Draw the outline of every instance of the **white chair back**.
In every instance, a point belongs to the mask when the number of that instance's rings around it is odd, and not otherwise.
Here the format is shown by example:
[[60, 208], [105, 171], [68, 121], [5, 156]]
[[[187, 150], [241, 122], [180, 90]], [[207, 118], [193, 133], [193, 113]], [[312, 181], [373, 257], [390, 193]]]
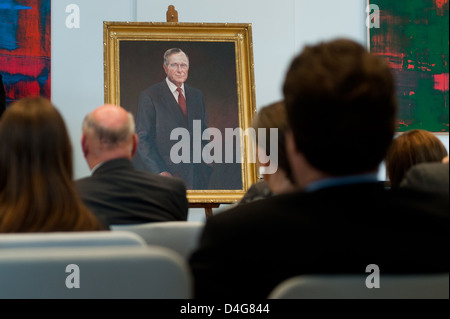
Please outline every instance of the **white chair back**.
[[111, 246], [107, 247], [73, 247], [69, 249], [60, 247], [33, 248], [11, 249], [0, 251], [0, 298], [7, 299], [186, 299], [192, 297], [192, 280], [187, 264], [179, 255], [168, 249], [149, 246], [144, 247], [134, 246]]
[[112, 231], [130, 231], [142, 237], [148, 245], [157, 245], [172, 249], [186, 259], [188, 259], [190, 255], [197, 246], [199, 238], [203, 229], [205, 223], [200, 221], [169, 221], [167, 222], [157, 222], [129, 225], [114, 225], [110, 226]]
[[287, 279], [274, 288], [267, 299], [449, 299], [449, 273], [441, 274], [424, 274], [380, 275], [379, 288], [369, 288], [365, 285], [367, 276], [363, 275], [303, 275], [294, 277]]
[[72, 247], [95, 246], [146, 246], [146, 242], [141, 237], [136, 234], [128, 232], [110, 231], [81, 231], [79, 232], [56, 232], [34, 233], [8, 233], [0, 234], [0, 251], [4, 249], [28, 248], [39, 247]]

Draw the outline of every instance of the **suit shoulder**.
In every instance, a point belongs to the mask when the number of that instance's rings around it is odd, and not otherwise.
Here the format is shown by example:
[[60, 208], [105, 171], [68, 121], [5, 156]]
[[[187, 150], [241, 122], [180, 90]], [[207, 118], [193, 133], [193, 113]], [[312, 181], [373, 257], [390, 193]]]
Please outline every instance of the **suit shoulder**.
[[74, 184], [75, 188], [80, 195], [84, 197], [84, 196], [89, 194], [92, 190], [96, 190], [100, 187], [101, 189], [101, 185], [98, 185], [98, 182], [91, 177], [93, 176], [88, 176], [86, 177], [80, 178], [76, 180], [74, 180]]
[[203, 96], [203, 91], [199, 89], [186, 84], [185, 83], [185, 87], [186, 91], [191, 93], [192, 94], [200, 95]]
[[449, 164], [447, 163], [434, 162], [430, 163], [420, 163], [415, 165], [411, 168], [409, 172], [422, 172], [429, 171], [438, 173], [448, 173], [449, 171]]
[[148, 179], [153, 181], [159, 185], [164, 188], [167, 188], [181, 190], [186, 191], [186, 187], [184, 182], [182, 179], [175, 177], [168, 177], [159, 175], [151, 172], [139, 170], [136, 171], [138, 171], [140, 176], [144, 176]]
[[228, 220], [232, 221], [259, 220], [270, 218], [278, 218], [279, 212], [281, 210], [287, 210], [297, 204], [299, 194], [293, 193], [291, 194], [282, 194], [256, 200], [250, 202], [235, 206], [220, 213], [212, 217], [210, 219], [216, 221], [220, 224]]
[[170, 185], [175, 188], [179, 188], [186, 189], [186, 187], [184, 182], [181, 178], [175, 177], [158, 176], [160, 175], [157, 176], [160, 177], [163, 183], [168, 183], [166, 184]]
[[91, 176], [87, 176], [85, 177], [79, 178], [75, 180], [74, 179], [74, 184], [77, 188], [78, 187], [85, 185], [85, 184], [90, 182], [91, 178]]
[[148, 87], [140, 92], [141, 97], [142, 96], [156, 94], [154, 93], [160, 92], [166, 87], [167, 87], [165, 83], [163, 82], [158, 82]]

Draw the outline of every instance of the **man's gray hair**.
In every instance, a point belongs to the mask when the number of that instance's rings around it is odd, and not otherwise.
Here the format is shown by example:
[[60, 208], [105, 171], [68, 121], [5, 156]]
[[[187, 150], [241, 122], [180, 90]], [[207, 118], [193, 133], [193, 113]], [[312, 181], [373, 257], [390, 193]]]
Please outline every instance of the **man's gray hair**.
[[184, 53], [189, 61], [189, 58], [187, 54], [179, 48], [170, 48], [172, 49], [168, 49], [164, 54], [164, 63], [167, 67], [168, 65], [168, 57], [173, 54], [180, 53]]
[[127, 112], [128, 117], [126, 124], [118, 129], [112, 129], [108, 127], [103, 126], [95, 120], [94, 116], [91, 113], [86, 116], [83, 121], [83, 131], [89, 134], [91, 134], [99, 140], [101, 144], [103, 144], [110, 148], [115, 147], [127, 141], [132, 137], [135, 132], [135, 123], [133, 115], [129, 112]]

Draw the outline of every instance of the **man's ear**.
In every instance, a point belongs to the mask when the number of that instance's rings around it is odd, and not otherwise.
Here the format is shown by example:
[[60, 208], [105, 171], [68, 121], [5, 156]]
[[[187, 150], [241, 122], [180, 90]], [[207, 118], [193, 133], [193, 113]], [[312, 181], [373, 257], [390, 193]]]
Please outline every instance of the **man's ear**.
[[295, 154], [298, 153], [297, 148], [295, 142], [295, 138], [292, 131], [287, 131], [285, 134], [286, 146], [286, 150], [288, 157], [289, 161], [291, 161], [291, 158], [295, 157]]
[[289, 163], [292, 171], [293, 177], [296, 182], [298, 182], [298, 176], [297, 176], [301, 170], [300, 166], [303, 158], [302, 154], [298, 151], [295, 141], [295, 139], [294, 135], [291, 131], [287, 131], [285, 135], [286, 151]]
[[165, 64], [164, 62], [163, 64], [163, 68], [167, 76], [168, 72], [168, 68]]
[[139, 139], [136, 133], [134, 133], [133, 136], [133, 143], [131, 152], [131, 156], [133, 157], [137, 149], [138, 144], [139, 140]]
[[81, 141], [82, 150], [85, 158], [86, 156], [87, 158], [89, 151], [89, 149], [86, 136], [85, 134], [82, 134]]
[[294, 135], [292, 132], [288, 132], [285, 137], [286, 139], [286, 149], [287, 155], [292, 172], [292, 175], [295, 181], [295, 185], [300, 188], [304, 188], [310, 183], [316, 180], [329, 177], [330, 175], [317, 169], [309, 163], [304, 154], [301, 150], [299, 150], [296, 144]]

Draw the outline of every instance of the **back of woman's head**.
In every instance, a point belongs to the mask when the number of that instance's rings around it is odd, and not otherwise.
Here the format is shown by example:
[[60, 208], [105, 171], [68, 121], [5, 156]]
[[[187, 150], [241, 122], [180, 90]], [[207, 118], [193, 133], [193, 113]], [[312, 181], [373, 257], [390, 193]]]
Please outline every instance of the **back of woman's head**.
[[447, 151], [443, 143], [433, 133], [420, 129], [416, 129], [403, 133], [394, 139], [388, 151], [385, 163], [391, 186], [398, 186], [404, 177], [407, 171], [413, 166], [420, 163], [435, 162], [441, 162], [443, 158], [447, 155]]
[[73, 183], [72, 158], [72, 148], [65, 122], [58, 111], [49, 100], [41, 97], [29, 97], [14, 102], [3, 114], [0, 124], [0, 232], [13, 231], [38, 231], [69, 230], [73, 227], [78, 227], [80, 204], [75, 194], [75, 189]]
[[[276, 147], [278, 151], [278, 155], [277, 162], [278, 168], [283, 170], [289, 180], [293, 181], [293, 179], [286, 151], [285, 136], [289, 128], [286, 113], [285, 106], [283, 101], [278, 101], [265, 106], [260, 109], [253, 121], [252, 126], [256, 133], [257, 143], [266, 151], [266, 155], [271, 149], [271, 141], [277, 143]], [[277, 140], [274, 140], [271, 135], [271, 129], [277, 129]], [[263, 139], [259, 133], [262, 128], [265, 132]]]
[[64, 121], [57, 109], [47, 99], [40, 97], [25, 98], [12, 104], [4, 114], [0, 128], [0, 159], [1, 165], [0, 169], [2, 177], [14, 177], [15, 182], [20, 183], [19, 187], [28, 182], [30, 178], [38, 175], [47, 177], [53, 174], [57, 174], [72, 179], [72, 150], [70, 141]]

